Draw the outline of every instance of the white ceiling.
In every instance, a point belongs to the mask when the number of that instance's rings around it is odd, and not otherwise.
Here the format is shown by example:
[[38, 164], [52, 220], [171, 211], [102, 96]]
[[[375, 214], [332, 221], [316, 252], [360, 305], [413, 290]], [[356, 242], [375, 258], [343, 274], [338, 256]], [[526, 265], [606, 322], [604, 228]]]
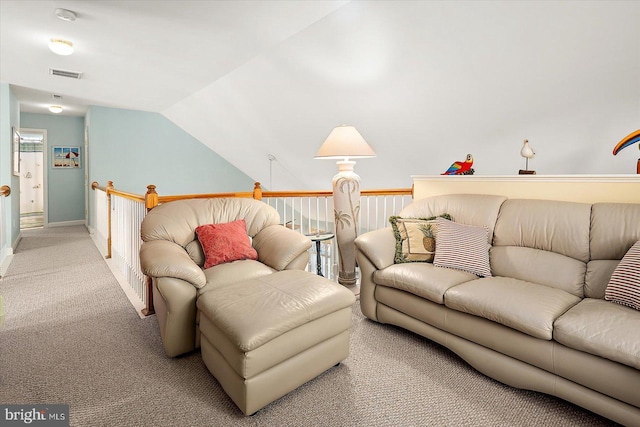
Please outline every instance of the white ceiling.
[[[64, 105], [64, 114], [84, 115], [88, 105], [96, 105], [159, 112], [215, 81], [256, 56], [312, 24], [341, 6], [344, 1], [89, 1], [0, 0], [0, 81], [11, 85], [23, 112], [48, 113], [47, 107], [53, 103]], [[73, 41], [75, 52], [69, 56], [59, 56], [48, 50], [47, 41], [53, 37]], [[83, 79], [77, 80], [49, 75], [49, 68], [83, 72]], [[76, 12], [77, 18], [74, 22], [61, 21], [54, 13], [58, 7]], [[53, 101], [52, 93], [63, 95], [62, 101]]]
[[[640, 1], [364, 1], [227, 1], [165, 0], [21, 1], [0, 0], [0, 81], [10, 84], [24, 111], [46, 113], [53, 93], [62, 94], [66, 114], [83, 115], [87, 104], [159, 112], [255, 180], [265, 183], [273, 180], [273, 189], [325, 189], [336, 169], [334, 162], [312, 160], [316, 151], [333, 127], [343, 123], [356, 126], [378, 155], [357, 163], [365, 188], [409, 187], [412, 174], [440, 174], [453, 162], [473, 153], [477, 174], [512, 174], [525, 165], [519, 153], [525, 138], [537, 152], [529, 165], [540, 174], [593, 174], [634, 173], [638, 151], [629, 149], [615, 157], [610, 152], [619, 140], [640, 126]], [[66, 58], [49, 52], [46, 41], [53, 36], [72, 40], [77, 52]], [[47, 75], [51, 67], [84, 73], [81, 81]], [[79, 17], [72, 23], [55, 18], [55, 8], [72, 9]], [[149, 183], [162, 171], [148, 170]]]

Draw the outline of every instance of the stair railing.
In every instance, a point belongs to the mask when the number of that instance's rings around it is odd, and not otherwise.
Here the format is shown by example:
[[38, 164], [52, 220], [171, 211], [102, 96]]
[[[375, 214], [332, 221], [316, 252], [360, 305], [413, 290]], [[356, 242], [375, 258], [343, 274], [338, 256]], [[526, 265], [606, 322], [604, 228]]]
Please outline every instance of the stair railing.
[[[152, 295], [151, 280], [143, 275], [140, 265], [139, 252], [142, 242], [140, 235], [140, 226], [147, 212], [160, 204], [184, 199], [203, 198], [251, 198], [262, 201], [275, 208], [279, 212], [282, 225], [311, 237], [319, 234], [334, 233], [334, 225], [333, 200], [331, 191], [263, 191], [259, 182], [255, 184], [252, 191], [202, 194], [158, 195], [155, 185], [148, 185], [145, 194], [134, 194], [115, 189], [111, 180], [104, 186], [100, 186], [97, 182], [93, 182], [91, 187], [94, 191], [94, 205], [92, 234], [97, 245], [109, 260], [113, 261], [145, 308], [141, 310], [143, 315], [154, 314]], [[413, 189], [361, 190], [360, 229], [358, 234], [388, 226], [388, 216], [396, 214], [413, 199]], [[326, 277], [332, 280], [337, 280], [337, 245], [334, 239], [328, 239], [320, 245], [311, 245], [308, 271], [323, 271]], [[321, 268], [317, 266], [317, 254], [318, 246], [320, 250]]]

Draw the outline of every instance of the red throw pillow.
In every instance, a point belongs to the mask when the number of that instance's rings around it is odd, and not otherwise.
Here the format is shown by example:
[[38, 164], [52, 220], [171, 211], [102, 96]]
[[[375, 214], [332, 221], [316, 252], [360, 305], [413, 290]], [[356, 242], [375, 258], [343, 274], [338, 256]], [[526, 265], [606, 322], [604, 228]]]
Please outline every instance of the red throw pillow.
[[244, 220], [237, 220], [229, 223], [211, 224], [203, 225], [196, 228], [196, 233], [205, 255], [204, 269], [223, 263], [239, 260], [243, 260], [248, 259], [257, 260], [258, 256], [256, 250], [252, 247], [246, 231], [246, 224]]

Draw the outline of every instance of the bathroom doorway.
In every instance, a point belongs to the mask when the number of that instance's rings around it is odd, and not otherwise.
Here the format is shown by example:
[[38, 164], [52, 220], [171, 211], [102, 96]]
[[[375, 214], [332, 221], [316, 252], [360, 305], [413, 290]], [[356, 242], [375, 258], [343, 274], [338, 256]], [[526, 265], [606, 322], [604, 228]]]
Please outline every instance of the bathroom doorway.
[[46, 130], [42, 129], [38, 129], [20, 128], [20, 229], [38, 228], [46, 226], [46, 180], [45, 167], [47, 155], [46, 145]]

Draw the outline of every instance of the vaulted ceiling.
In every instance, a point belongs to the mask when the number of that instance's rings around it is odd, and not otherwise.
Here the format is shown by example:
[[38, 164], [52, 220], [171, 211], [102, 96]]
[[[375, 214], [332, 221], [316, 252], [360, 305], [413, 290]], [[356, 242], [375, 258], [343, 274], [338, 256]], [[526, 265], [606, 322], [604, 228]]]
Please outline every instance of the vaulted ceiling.
[[[451, 162], [473, 152], [477, 174], [513, 174], [524, 165], [518, 151], [526, 137], [538, 154], [530, 165], [544, 174], [633, 173], [637, 154], [628, 149], [615, 158], [610, 154], [615, 143], [640, 125], [640, 2], [462, 1], [48, 1], [0, 0], [0, 81], [10, 84], [24, 111], [45, 113], [53, 93], [63, 95], [64, 114], [83, 115], [90, 104], [161, 113], [259, 182], [272, 182], [274, 189], [326, 188], [335, 170], [334, 162], [311, 159], [332, 128], [343, 123], [355, 125], [379, 156], [359, 162], [356, 168], [368, 188], [411, 186], [410, 174], [440, 174]], [[58, 56], [48, 51], [47, 40], [53, 36], [72, 40], [76, 51], [72, 56]], [[79, 80], [48, 75], [51, 68], [84, 73]], [[56, 8], [72, 9], [78, 16], [74, 22], [59, 20], [54, 13]]]

